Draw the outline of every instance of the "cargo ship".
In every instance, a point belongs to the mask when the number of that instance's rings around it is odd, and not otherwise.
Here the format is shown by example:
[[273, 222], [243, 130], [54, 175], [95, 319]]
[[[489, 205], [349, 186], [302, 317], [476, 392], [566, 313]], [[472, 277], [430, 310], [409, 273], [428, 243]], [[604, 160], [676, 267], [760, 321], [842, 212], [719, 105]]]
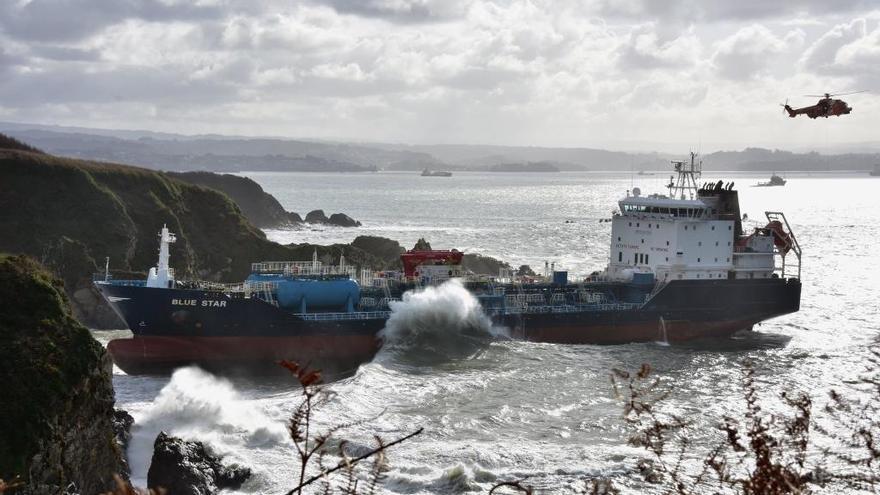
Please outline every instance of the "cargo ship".
[[504, 272], [492, 277], [469, 274], [462, 267], [463, 252], [455, 250], [407, 251], [401, 255], [403, 271], [378, 273], [345, 264], [325, 265], [314, 256], [310, 261], [267, 261], [254, 263], [248, 279], [236, 284], [176, 280], [169, 262], [169, 246], [176, 238], [164, 226], [159, 236], [159, 259], [145, 280], [101, 280], [95, 284], [134, 334], [129, 338], [112, 340], [107, 347], [117, 366], [129, 373], [163, 372], [192, 363], [211, 369], [226, 370], [271, 363], [284, 359], [320, 365], [325, 362], [356, 364], [370, 360], [382, 344], [379, 334], [391, 315], [394, 304], [407, 292], [456, 279], [479, 301], [482, 312], [516, 339], [563, 344], [617, 344], [652, 341], [678, 342], [709, 337], [726, 337], [773, 317], [799, 310], [801, 249], [783, 212], [765, 212], [767, 221], [747, 230], [740, 214], [738, 194], [731, 183], [699, 183], [701, 164], [692, 153], [689, 161], [673, 161], [676, 176], [670, 177], [667, 194], [642, 195], [638, 187], [626, 192], [612, 218], [608, 266], [578, 280], [561, 270], [548, 270], [540, 276], [519, 276]]

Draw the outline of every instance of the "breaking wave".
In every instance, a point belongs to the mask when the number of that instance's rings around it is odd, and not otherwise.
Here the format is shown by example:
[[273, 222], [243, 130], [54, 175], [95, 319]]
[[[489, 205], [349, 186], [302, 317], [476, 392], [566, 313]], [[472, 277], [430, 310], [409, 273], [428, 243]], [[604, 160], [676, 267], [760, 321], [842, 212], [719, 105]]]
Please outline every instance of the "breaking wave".
[[236, 452], [276, 447], [288, 440], [283, 424], [269, 417], [251, 401], [241, 397], [229, 381], [215, 376], [196, 367], [187, 367], [175, 370], [168, 384], [164, 386], [149, 408], [137, 415], [128, 450], [132, 481], [138, 486], [145, 486], [155, 439], [160, 430], [185, 439], [198, 440], [204, 442], [220, 455], [232, 455], [231, 460], [242, 461], [234, 456]]
[[491, 320], [483, 311], [477, 299], [458, 280], [454, 279], [443, 284], [405, 293], [402, 300], [389, 303], [392, 313], [385, 326], [379, 335], [383, 342], [380, 358], [392, 355], [405, 358], [418, 364], [429, 364], [434, 362], [471, 356], [497, 338], [507, 338], [507, 330], [493, 325]]

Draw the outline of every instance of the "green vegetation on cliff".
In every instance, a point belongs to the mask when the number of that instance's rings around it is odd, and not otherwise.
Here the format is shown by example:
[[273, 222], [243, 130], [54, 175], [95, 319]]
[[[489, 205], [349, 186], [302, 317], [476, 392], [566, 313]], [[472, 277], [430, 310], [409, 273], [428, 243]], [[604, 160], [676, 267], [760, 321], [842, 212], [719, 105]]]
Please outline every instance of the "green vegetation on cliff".
[[42, 151], [36, 148], [14, 138], [1, 133], [0, 134], [0, 148], [5, 149], [14, 149], [39, 153], [43, 153]]
[[309, 260], [315, 250], [324, 263], [336, 262], [342, 254], [350, 265], [388, 269], [389, 262], [351, 245], [316, 246], [312, 245], [285, 246], [267, 240], [264, 233], [248, 221], [237, 204], [222, 192], [178, 180], [165, 173], [129, 166], [63, 158], [15, 149], [0, 149], [0, 252], [27, 254], [37, 259], [63, 279], [77, 317], [87, 324], [100, 327], [112, 326], [115, 319], [91, 287], [91, 274], [104, 266], [104, 257], [109, 257], [112, 271], [120, 276], [142, 278], [157, 259], [157, 233], [165, 223], [178, 237], [171, 249], [172, 262], [179, 278], [194, 278], [221, 281], [240, 281], [250, 272], [250, 263], [265, 260]]
[[[320, 257], [329, 261], [344, 254], [350, 263], [367, 265], [378, 260], [366, 252], [348, 245], [323, 246], [287, 247], [267, 240], [262, 232], [248, 221], [236, 204], [223, 193], [177, 180], [164, 173], [128, 166], [69, 159], [13, 150], [0, 150], [0, 233], [0, 251], [31, 254], [54, 267], [59, 243], [80, 246], [97, 267], [103, 266], [104, 256], [110, 256], [112, 269], [139, 273], [155, 263], [157, 246], [156, 234], [165, 223], [178, 237], [178, 242], [171, 246], [172, 261], [179, 276], [226, 281], [240, 280], [248, 274], [251, 262], [263, 260], [310, 259], [313, 249], [317, 249]], [[81, 267], [92, 267], [90, 263], [77, 263]]]
[[287, 212], [275, 197], [265, 192], [259, 184], [249, 178], [226, 174], [218, 174], [210, 172], [195, 172], [177, 173], [169, 172], [168, 175], [182, 181], [211, 188], [227, 194], [240, 208], [242, 212], [253, 225], [262, 228], [270, 228], [300, 223], [302, 219], [297, 213]]
[[0, 261], [0, 330], [0, 381], [3, 389], [0, 412], [0, 478], [8, 480], [19, 474], [33, 487], [46, 485], [63, 487], [72, 482], [83, 494], [105, 489], [111, 474], [121, 472], [121, 459], [112, 429], [113, 395], [108, 359], [101, 345], [73, 318], [60, 280], [54, 278], [34, 261], [24, 256], [1, 256]]

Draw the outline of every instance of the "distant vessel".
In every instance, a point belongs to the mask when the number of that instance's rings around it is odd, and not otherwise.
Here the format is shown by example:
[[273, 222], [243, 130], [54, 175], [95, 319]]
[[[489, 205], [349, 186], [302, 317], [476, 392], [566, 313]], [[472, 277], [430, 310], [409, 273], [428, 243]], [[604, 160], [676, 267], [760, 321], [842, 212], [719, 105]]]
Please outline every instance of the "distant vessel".
[[869, 175], [872, 176], [880, 176], [880, 164], [878, 164], [874, 166], [873, 170], [869, 172]]
[[421, 176], [426, 177], [451, 177], [453, 173], [446, 171], [432, 171], [426, 168], [422, 171]]
[[783, 178], [775, 174], [773, 174], [768, 182], [759, 182], [755, 187], [765, 187], [780, 186], [784, 186], [787, 181]]
[[406, 292], [456, 279], [475, 297], [485, 315], [516, 339], [563, 344], [613, 344], [661, 341], [671, 343], [700, 338], [727, 336], [770, 318], [799, 310], [801, 289], [800, 274], [801, 250], [783, 213], [767, 211], [765, 226], [745, 231], [734, 184], [710, 183], [699, 186], [701, 162], [673, 162], [678, 178], [670, 178], [668, 194], [643, 195], [637, 187], [626, 193], [612, 219], [607, 268], [575, 281], [547, 262], [544, 274], [518, 276], [502, 269], [496, 277], [467, 274], [461, 251], [414, 250], [401, 254], [402, 272], [358, 270], [341, 259], [336, 267], [322, 264], [315, 253], [311, 261], [267, 261], [252, 264], [251, 273], [244, 281], [232, 284], [176, 280], [169, 264], [169, 245], [177, 239], [164, 226], [160, 232], [159, 264], [149, 271], [147, 280], [112, 280], [107, 275], [95, 285], [127, 324], [134, 336], [110, 341], [107, 348], [115, 363], [127, 373], [165, 372], [190, 364], [222, 371], [271, 365], [282, 358], [320, 366], [326, 360], [354, 365], [370, 360], [382, 344], [379, 333]]

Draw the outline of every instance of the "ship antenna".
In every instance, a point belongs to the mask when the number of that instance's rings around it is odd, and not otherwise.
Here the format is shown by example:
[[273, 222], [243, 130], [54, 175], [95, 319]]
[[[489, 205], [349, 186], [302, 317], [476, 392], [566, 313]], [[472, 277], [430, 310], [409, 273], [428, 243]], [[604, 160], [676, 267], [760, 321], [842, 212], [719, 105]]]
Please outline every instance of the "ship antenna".
[[698, 154], [690, 150], [690, 163], [679, 160], [675, 160], [671, 161], [678, 178], [670, 177], [670, 185], [666, 186], [670, 189], [670, 197], [675, 198], [686, 199], [686, 192], [689, 199], [693, 199], [698, 188], [697, 181], [701, 175], [702, 161], [697, 159]]

